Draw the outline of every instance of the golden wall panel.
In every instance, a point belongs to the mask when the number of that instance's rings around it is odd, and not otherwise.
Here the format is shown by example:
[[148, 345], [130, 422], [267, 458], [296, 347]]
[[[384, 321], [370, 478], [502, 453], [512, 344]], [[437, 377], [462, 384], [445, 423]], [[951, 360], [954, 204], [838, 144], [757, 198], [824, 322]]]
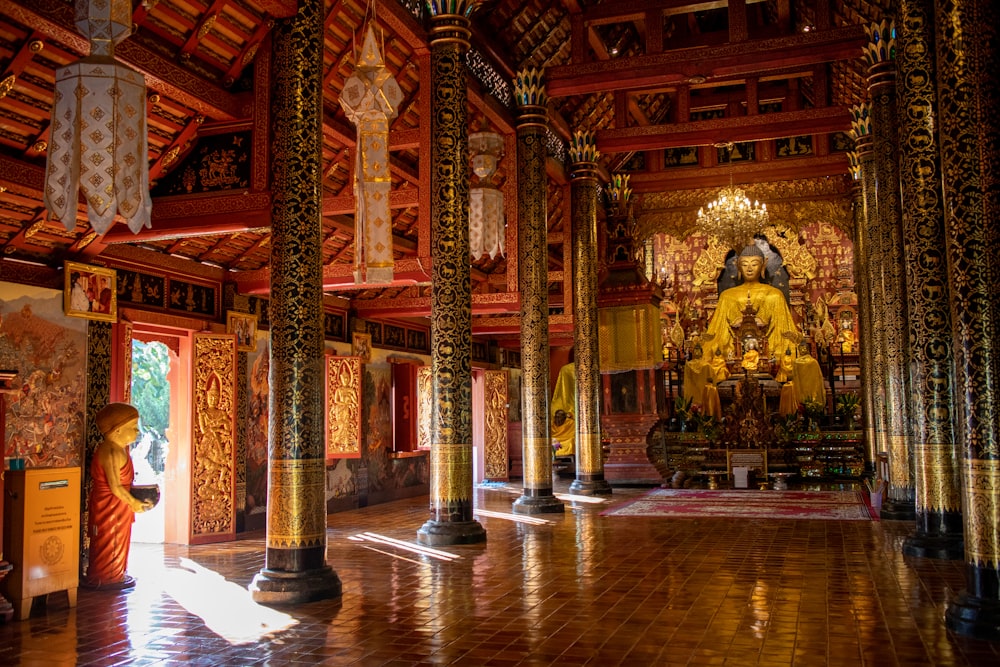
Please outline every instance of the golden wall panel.
[[326, 459], [359, 458], [361, 454], [361, 434], [362, 412], [361, 408], [362, 386], [362, 363], [359, 357], [344, 357], [328, 355], [326, 359]]
[[194, 334], [192, 432], [192, 477], [191, 538], [218, 537], [230, 537], [235, 534], [235, 451], [236, 407], [235, 403], [236, 341], [232, 334]]
[[484, 408], [484, 478], [489, 480], [504, 481], [509, 480], [507, 431], [508, 413], [508, 380], [506, 371], [484, 371], [484, 389], [485, 393]]

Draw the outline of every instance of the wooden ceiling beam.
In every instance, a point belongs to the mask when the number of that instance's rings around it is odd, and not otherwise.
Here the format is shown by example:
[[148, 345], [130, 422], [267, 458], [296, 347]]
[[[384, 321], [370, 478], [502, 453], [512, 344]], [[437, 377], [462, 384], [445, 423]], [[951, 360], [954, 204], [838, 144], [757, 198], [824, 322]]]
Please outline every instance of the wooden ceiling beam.
[[724, 167], [687, 167], [669, 168], [654, 172], [630, 172], [630, 186], [635, 194], [722, 187], [730, 183], [743, 184], [837, 176], [848, 174], [848, 161], [845, 153], [836, 153], [825, 156], [792, 157], [751, 163], [739, 163]]
[[721, 80], [764, 74], [771, 70], [793, 66], [810, 67], [819, 63], [858, 58], [867, 39], [863, 25], [852, 25], [797, 34], [782, 37], [748, 41], [716, 47], [700, 47], [612, 60], [550, 67], [546, 72], [547, 88], [550, 97], [562, 97], [620, 90], [640, 90], [684, 83], [692, 79]]
[[[353, 195], [348, 194], [334, 197], [324, 197], [322, 208], [322, 215], [329, 216], [348, 214], [354, 214], [356, 210], [355, 199]], [[419, 189], [412, 187], [391, 190], [389, 197], [390, 209], [411, 208], [417, 207], [419, 202]]]
[[708, 120], [674, 124], [601, 130], [596, 133], [597, 148], [605, 155], [620, 152], [653, 150], [680, 147], [712, 145], [716, 143], [753, 141], [787, 137], [830, 133], [850, 130], [850, 112], [842, 107], [827, 107], [812, 109]]
[[[601, 25], [630, 22], [641, 20], [649, 14], [654, 14], [658, 13], [662, 16], [692, 13], [727, 7], [730, 3], [726, 0], [642, 0], [638, 2], [620, 3], [606, 3], [593, 6], [583, 12], [583, 21], [590, 25]], [[766, 0], [746, 0], [746, 4], [755, 4]]]
[[[234, 119], [246, 116], [248, 112], [241, 96], [234, 95], [178, 65], [166, 57], [132, 40], [126, 40], [116, 46], [115, 53], [116, 59], [144, 74], [147, 88], [157, 91], [180, 102], [196, 112], [215, 119]], [[89, 53], [90, 47], [88, 41], [74, 27], [74, 8], [72, 4], [57, 0], [34, 0], [30, 3], [24, 3], [19, 0], [0, 0], [0, 13], [5, 15], [23, 24], [32, 26], [46, 38], [65, 45], [81, 55]]]

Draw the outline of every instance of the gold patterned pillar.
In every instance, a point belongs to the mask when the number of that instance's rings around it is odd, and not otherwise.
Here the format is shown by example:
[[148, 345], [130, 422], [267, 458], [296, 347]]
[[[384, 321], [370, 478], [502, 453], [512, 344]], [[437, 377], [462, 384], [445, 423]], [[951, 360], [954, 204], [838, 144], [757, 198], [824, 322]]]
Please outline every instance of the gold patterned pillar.
[[96, 414], [111, 401], [112, 387], [112, 324], [108, 322], [91, 321], [87, 322], [87, 365], [84, 450], [82, 465], [81, 502], [81, 544], [80, 577], [86, 570], [89, 556], [90, 538], [87, 528], [89, 517], [89, 492], [93, 482], [90, 472], [90, 467], [94, 454], [104, 438], [96, 424]]
[[575, 132], [570, 146], [573, 243], [574, 332], [575, 365], [577, 384], [576, 432], [576, 478], [570, 487], [570, 492], [582, 495], [611, 494], [613, 489], [604, 477], [600, 422], [601, 381], [599, 359], [600, 350], [597, 301], [598, 285], [597, 208], [599, 183], [597, 165], [598, 152], [593, 134], [588, 132]]
[[478, 5], [478, 0], [430, 1], [431, 17], [430, 40], [431, 55], [431, 137], [431, 248], [433, 267], [431, 294], [431, 371], [432, 377], [430, 518], [417, 532], [418, 541], [429, 546], [485, 542], [486, 532], [473, 517], [472, 399], [471, 342], [471, 292], [469, 228], [469, 184], [466, 73], [464, 55], [469, 47], [469, 15]]
[[997, 298], [997, 282], [1000, 271], [1000, 243], [997, 236], [1000, 189], [996, 169], [1000, 140], [1000, 57], [997, 31], [1000, 24], [1000, 10], [994, 0], [935, 0], [934, 15], [941, 167], [944, 175], [945, 221], [957, 403], [955, 434], [960, 444], [967, 589], [950, 602], [946, 611], [946, 625], [957, 633], [1000, 641], [1000, 438], [997, 405], [1000, 389], [1000, 302]]
[[862, 219], [858, 221], [856, 210], [855, 249], [858, 274], [856, 282], [859, 286], [859, 316], [863, 318], [867, 315], [867, 327], [864, 319], [860, 320], [862, 337], [860, 347], [863, 389], [866, 397], [864, 418], [865, 438], [874, 462], [876, 454], [888, 452], [885, 399], [883, 340], [881, 334], [885, 315], [882, 294], [881, 265], [882, 261], [881, 238], [875, 233], [878, 228], [877, 189], [871, 128], [870, 106], [866, 103], [852, 107], [852, 130], [857, 158], [857, 169], [863, 206]]
[[898, 138], [898, 120], [894, 52], [895, 28], [889, 21], [869, 26], [869, 43], [864, 52], [867, 61], [878, 207], [873, 243], [881, 248], [880, 259], [882, 288], [880, 301], [883, 315], [881, 332], [885, 391], [885, 408], [890, 476], [887, 497], [880, 514], [883, 519], [912, 520], [915, 516], [913, 469], [909, 416], [908, 340], [906, 282], [901, 213]]
[[521, 314], [520, 323], [522, 370], [522, 434], [524, 488], [522, 494], [513, 504], [513, 512], [529, 514], [564, 512], [564, 504], [553, 495], [552, 464], [553, 456], [549, 424], [548, 266], [546, 201], [547, 197], [545, 136], [547, 127], [546, 94], [539, 70], [529, 69], [518, 73], [514, 83], [516, 101], [519, 113], [517, 120], [518, 217], [518, 271], [521, 294]]
[[900, 82], [900, 172], [903, 200], [902, 218], [906, 252], [911, 394], [910, 421], [915, 478], [916, 531], [904, 543], [903, 552], [912, 556], [957, 559], [963, 557], [960, 481], [957, 464], [958, 456], [953, 426], [954, 406], [952, 360], [952, 341], [939, 153], [937, 134], [937, 109], [933, 47], [933, 0], [900, 0], [898, 5], [897, 64]]
[[852, 181], [852, 200], [855, 290], [858, 296], [858, 319], [861, 344], [859, 358], [861, 382], [862, 414], [862, 425], [865, 435], [865, 470], [872, 471], [876, 458], [876, 448], [872, 418], [874, 411], [872, 399], [870, 346], [867, 342], [871, 336], [871, 308], [867, 254], [870, 250], [866, 226], [866, 209], [861, 167], [857, 152], [853, 151], [847, 153]]
[[290, 604], [341, 596], [341, 581], [326, 563], [326, 525], [324, 435], [324, 386], [321, 263], [321, 213], [322, 71], [316, 64], [322, 61], [322, 0], [300, 0], [297, 16], [276, 22], [273, 34], [274, 84], [272, 95], [273, 129], [271, 259], [269, 472], [265, 566], [249, 586], [255, 600], [267, 604]]

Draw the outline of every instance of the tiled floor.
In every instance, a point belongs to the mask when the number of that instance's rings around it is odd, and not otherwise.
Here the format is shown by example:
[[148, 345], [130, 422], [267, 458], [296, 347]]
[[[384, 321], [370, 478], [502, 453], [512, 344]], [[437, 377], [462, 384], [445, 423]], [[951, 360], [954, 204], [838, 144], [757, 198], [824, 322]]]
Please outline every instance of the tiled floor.
[[[358, 534], [369, 532], [412, 543], [427, 514], [426, 497], [329, 516], [329, 560], [343, 581], [343, 599], [272, 610], [251, 604], [245, 587], [264, 562], [261, 536], [219, 546], [190, 547], [135, 545], [130, 570], [140, 581], [133, 591], [122, 594], [80, 591], [78, 608], [68, 609], [65, 595], [55, 595], [27, 621], [0, 625], [0, 665], [188, 664], [193, 665], [628, 665], [999, 665], [1000, 644], [959, 638], [946, 631], [942, 618], [946, 598], [963, 587], [963, 563], [903, 558], [899, 546], [913, 525], [899, 522], [691, 519], [667, 519], [599, 516], [607, 506], [568, 502], [565, 516], [544, 516], [537, 526], [494, 515], [479, 515], [489, 535], [484, 545], [442, 548], [455, 558], [420, 554]], [[479, 508], [508, 514], [519, 488], [476, 490]], [[619, 503], [643, 490], [617, 490], [611, 502]]]

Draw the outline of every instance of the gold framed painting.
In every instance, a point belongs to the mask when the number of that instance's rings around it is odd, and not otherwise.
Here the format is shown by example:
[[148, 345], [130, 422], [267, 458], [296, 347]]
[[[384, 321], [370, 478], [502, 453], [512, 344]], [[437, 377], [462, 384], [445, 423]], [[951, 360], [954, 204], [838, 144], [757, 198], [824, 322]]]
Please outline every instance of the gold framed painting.
[[68, 316], [111, 322], [117, 322], [117, 296], [116, 273], [114, 269], [83, 264], [67, 261], [64, 265], [64, 313]]
[[371, 335], [367, 333], [352, 332], [352, 355], [360, 358], [363, 363], [369, 363], [371, 359], [372, 342]]
[[236, 335], [237, 351], [255, 352], [257, 343], [257, 316], [234, 311], [227, 311], [227, 333]]

